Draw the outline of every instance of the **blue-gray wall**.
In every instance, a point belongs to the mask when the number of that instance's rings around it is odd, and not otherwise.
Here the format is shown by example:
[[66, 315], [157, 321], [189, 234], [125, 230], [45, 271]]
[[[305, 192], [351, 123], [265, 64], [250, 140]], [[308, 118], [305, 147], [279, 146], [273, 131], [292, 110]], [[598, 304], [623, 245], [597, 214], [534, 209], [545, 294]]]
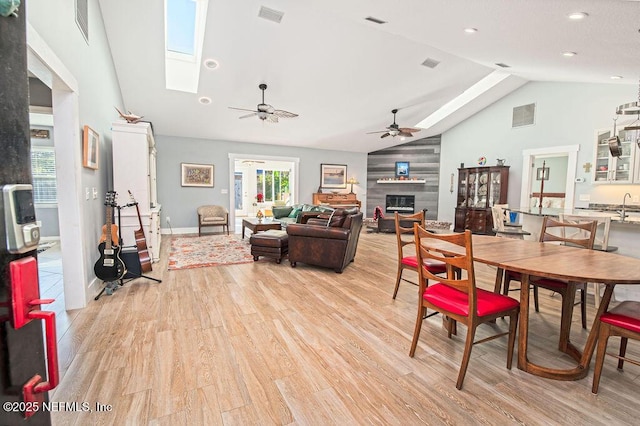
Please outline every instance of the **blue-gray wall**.
[[[229, 195], [221, 190], [234, 191], [229, 181], [229, 154], [246, 154], [248, 159], [253, 155], [290, 157], [300, 159], [299, 168], [299, 203], [311, 203], [313, 194], [320, 184], [320, 168], [322, 163], [346, 164], [348, 168], [348, 177], [355, 176], [362, 184], [354, 186], [354, 190], [358, 195], [358, 199], [363, 203], [362, 208], [366, 210], [366, 190], [367, 154], [359, 153], [246, 143], [155, 135], [157, 151], [157, 177], [158, 201], [162, 206], [162, 228], [168, 228], [164, 218], [170, 215], [172, 228], [197, 228], [197, 219], [196, 210], [199, 205], [214, 204], [229, 207]], [[181, 166], [182, 162], [189, 163], [213, 164], [215, 168], [214, 188], [181, 187]], [[350, 192], [348, 188], [340, 192]]]

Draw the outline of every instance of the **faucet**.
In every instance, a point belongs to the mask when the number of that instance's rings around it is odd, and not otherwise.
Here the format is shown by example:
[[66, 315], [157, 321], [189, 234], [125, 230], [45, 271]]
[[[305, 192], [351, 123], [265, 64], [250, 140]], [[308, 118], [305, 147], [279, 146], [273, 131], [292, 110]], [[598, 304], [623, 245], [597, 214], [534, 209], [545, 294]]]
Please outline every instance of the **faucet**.
[[626, 217], [627, 217], [626, 212], [626, 200], [628, 196], [631, 200], [631, 194], [629, 193], [625, 193], [623, 200], [622, 206], [622, 210], [620, 213], [621, 220], [623, 223]]

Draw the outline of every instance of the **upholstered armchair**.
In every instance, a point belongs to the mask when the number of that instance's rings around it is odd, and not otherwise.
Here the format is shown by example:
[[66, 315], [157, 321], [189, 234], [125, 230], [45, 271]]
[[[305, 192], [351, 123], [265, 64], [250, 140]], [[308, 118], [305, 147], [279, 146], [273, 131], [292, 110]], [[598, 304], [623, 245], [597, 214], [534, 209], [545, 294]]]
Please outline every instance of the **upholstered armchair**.
[[289, 258], [292, 268], [299, 262], [333, 269], [340, 274], [355, 257], [359, 236], [362, 226], [363, 214], [355, 208], [350, 210], [341, 209], [321, 214], [317, 217], [306, 218], [306, 223], [289, 224], [286, 228], [288, 236]]
[[226, 227], [227, 236], [229, 233], [229, 216], [228, 211], [225, 207], [216, 205], [205, 205], [197, 208], [198, 220], [199, 236], [202, 236], [202, 228], [208, 226], [222, 226], [223, 233]]

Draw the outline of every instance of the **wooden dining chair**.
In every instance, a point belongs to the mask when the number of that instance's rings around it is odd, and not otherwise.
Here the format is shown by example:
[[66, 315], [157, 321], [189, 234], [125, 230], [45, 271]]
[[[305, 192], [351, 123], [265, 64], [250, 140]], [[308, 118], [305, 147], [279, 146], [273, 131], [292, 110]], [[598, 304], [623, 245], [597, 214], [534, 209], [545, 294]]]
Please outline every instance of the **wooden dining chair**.
[[[540, 235], [539, 242], [554, 242], [565, 245], [569, 245], [591, 249], [593, 248], [597, 225], [597, 221], [575, 223], [558, 221], [545, 215]], [[539, 313], [539, 307], [538, 288], [540, 287], [548, 289], [560, 294], [562, 298], [574, 296], [568, 294], [568, 286], [566, 282], [549, 278], [537, 277], [531, 277], [530, 282], [533, 289], [535, 310]], [[581, 318], [582, 328], [587, 329], [586, 304], [586, 291], [587, 283], [578, 283], [575, 288], [580, 290]], [[521, 281], [521, 276], [518, 272], [505, 271], [503, 294], [509, 294], [511, 281]]]
[[521, 226], [508, 226], [505, 222], [505, 216], [504, 211], [501, 206], [497, 205], [491, 206], [492, 213], [493, 227], [493, 231], [495, 234], [497, 236], [509, 238], [524, 239], [524, 236], [532, 234], [522, 229]]
[[[482, 343], [504, 335], [508, 335], [507, 369], [511, 369], [519, 310], [519, 301], [503, 295], [476, 288], [471, 231], [467, 230], [463, 233], [451, 234], [432, 234], [415, 223], [415, 241], [418, 264], [422, 264], [426, 259], [445, 263], [447, 271], [445, 279], [438, 277], [425, 267], [419, 269], [419, 282], [420, 286], [418, 310], [410, 354], [412, 358], [415, 353], [424, 317], [424, 313], [427, 308], [440, 312], [449, 319], [448, 337], [451, 338], [453, 324], [459, 322], [467, 325], [467, 333], [464, 351], [456, 385], [456, 389], [461, 389], [470, 358], [472, 347], [475, 343]], [[496, 334], [475, 342], [475, 333], [478, 325], [509, 315], [509, 331]], [[437, 251], [437, 247], [444, 243], [453, 249], [453, 253], [446, 256]], [[438, 280], [436, 284], [426, 285], [427, 279]], [[456, 269], [463, 272], [459, 275], [455, 273]]]
[[[414, 231], [413, 224], [418, 222], [423, 228], [425, 225], [425, 218], [424, 211], [413, 214], [400, 214], [396, 211], [394, 215], [395, 221], [395, 229], [397, 241], [398, 261], [397, 277], [393, 297], [394, 300], [399, 289], [400, 281], [403, 280], [412, 284], [419, 285], [401, 277], [405, 269], [418, 272], [417, 264], [417, 258], [414, 251], [415, 244], [413, 235]], [[445, 273], [446, 269], [446, 265], [441, 262], [427, 261], [427, 268], [435, 274]]]
[[[592, 389], [592, 393], [597, 394], [605, 357], [607, 354], [612, 356], [618, 358], [618, 370], [622, 370], [624, 362], [627, 361], [636, 365], [640, 365], [640, 361], [626, 358], [626, 351], [628, 339], [640, 340], [640, 302], [636, 301], [624, 301], [614, 308], [603, 314], [600, 319], [600, 326]], [[608, 340], [610, 336], [621, 336], [621, 343], [618, 355], [606, 352]]]

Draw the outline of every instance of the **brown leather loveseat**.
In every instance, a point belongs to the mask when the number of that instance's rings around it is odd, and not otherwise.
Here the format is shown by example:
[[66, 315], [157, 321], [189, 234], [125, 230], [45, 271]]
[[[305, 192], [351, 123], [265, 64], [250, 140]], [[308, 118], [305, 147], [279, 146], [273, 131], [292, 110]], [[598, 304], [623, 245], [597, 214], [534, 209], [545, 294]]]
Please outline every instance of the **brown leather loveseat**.
[[363, 219], [363, 214], [356, 208], [351, 209], [338, 209], [331, 213], [324, 213], [315, 218], [310, 218], [304, 223], [287, 225], [286, 230], [288, 235], [289, 259], [291, 266], [295, 267], [297, 262], [320, 266], [333, 269], [340, 274], [349, 263], [353, 261], [355, 256]]

